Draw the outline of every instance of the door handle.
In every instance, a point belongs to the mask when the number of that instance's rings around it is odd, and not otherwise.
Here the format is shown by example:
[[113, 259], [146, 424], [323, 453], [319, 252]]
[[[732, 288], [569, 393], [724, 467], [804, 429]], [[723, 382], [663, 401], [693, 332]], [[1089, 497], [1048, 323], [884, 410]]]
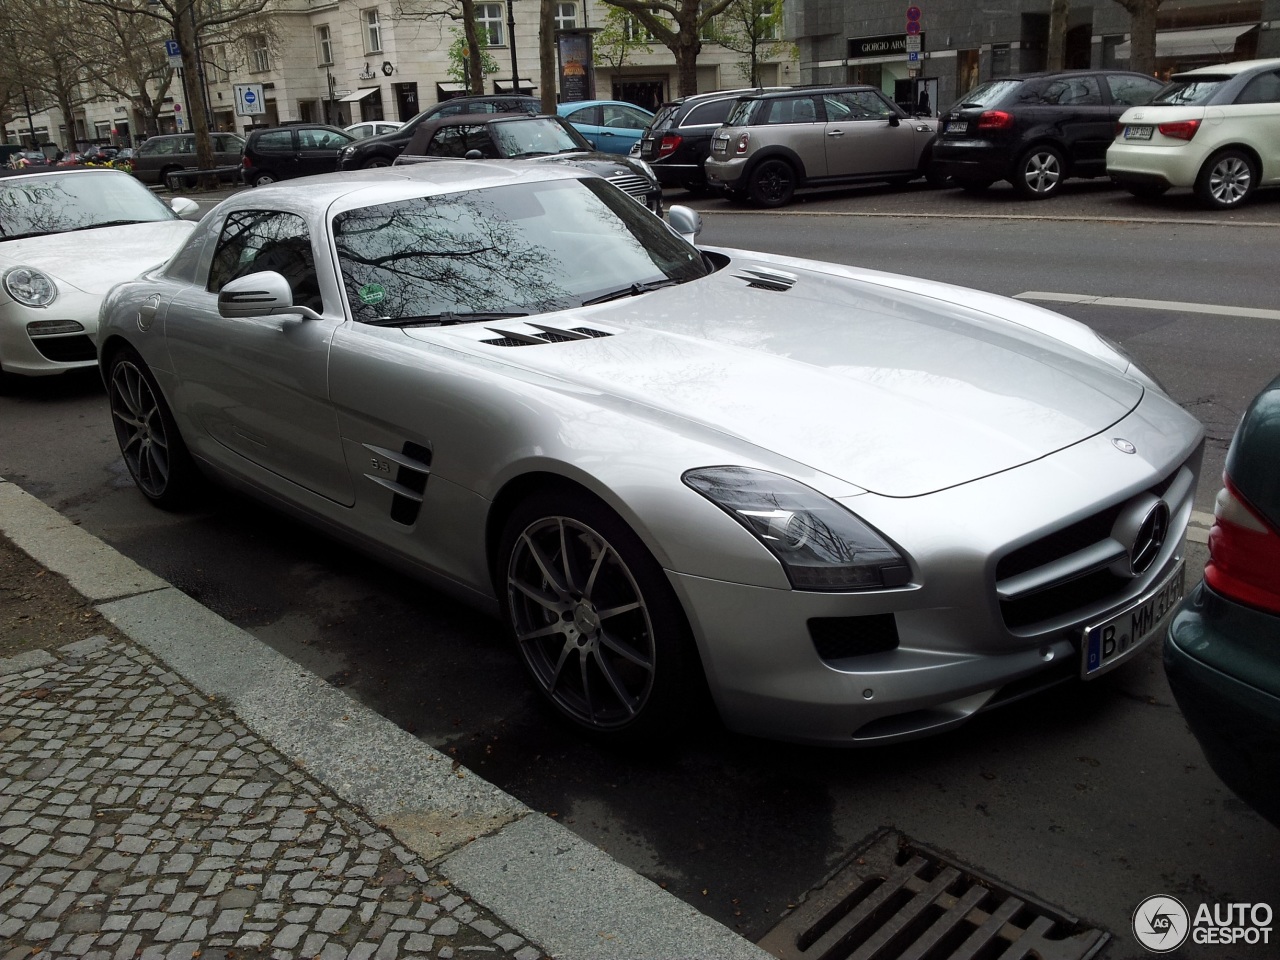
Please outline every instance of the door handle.
[[844, 131], [840, 129], [835, 129], [837, 130], [828, 131], [827, 136], [832, 137], [839, 137], [844, 135]]

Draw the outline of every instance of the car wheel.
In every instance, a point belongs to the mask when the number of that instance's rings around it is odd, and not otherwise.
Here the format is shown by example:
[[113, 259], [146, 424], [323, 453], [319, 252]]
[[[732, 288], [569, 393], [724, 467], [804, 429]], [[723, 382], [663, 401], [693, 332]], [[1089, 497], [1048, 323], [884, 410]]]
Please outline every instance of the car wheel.
[[1123, 188], [1135, 198], [1144, 199], [1155, 199], [1165, 194], [1170, 187], [1158, 184], [1126, 184]]
[[1196, 180], [1195, 191], [1203, 203], [1217, 209], [1231, 208], [1243, 204], [1251, 195], [1256, 185], [1257, 170], [1252, 158], [1239, 150], [1225, 150], [1211, 157], [1205, 164]]
[[793, 198], [796, 182], [796, 174], [790, 164], [780, 159], [763, 160], [751, 174], [748, 190], [752, 201], [761, 206], [771, 208], [784, 206]]
[[392, 165], [390, 161], [382, 157], [375, 157], [362, 164], [361, 169], [371, 169], [388, 167]]
[[994, 181], [989, 180], [962, 178], [956, 178], [955, 182], [965, 191], [974, 194], [982, 193], [988, 190]]
[[158, 177], [158, 182], [166, 189], [170, 192], [176, 192], [179, 188], [178, 184], [170, 179], [171, 174], [180, 172], [183, 168], [175, 166], [163, 168]]
[[118, 350], [109, 361], [108, 390], [113, 425], [125, 463], [138, 489], [152, 502], [165, 509], [185, 505], [194, 493], [200, 476], [183, 442], [168, 406], [152, 374], [136, 351], [127, 347]]
[[1064, 176], [1064, 159], [1062, 153], [1056, 148], [1049, 145], [1041, 145], [1032, 148], [1022, 155], [1016, 165], [1012, 183], [1016, 193], [1024, 199], [1047, 199], [1057, 194]]
[[269, 185], [276, 182], [276, 178], [273, 173], [263, 172], [255, 175], [252, 180], [252, 185], [256, 187], [261, 186]]
[[636, 535], [612, 510], [588, 495], [546, 491], [520, 504], [506, 523], [499, 554], [499, 590], [521, 659], [540, 693], [563, 715], [588, 734], [615, 741], [650, 743], [674, 732], [686, 716], [701, 676], [683, 612], [660, 567]]

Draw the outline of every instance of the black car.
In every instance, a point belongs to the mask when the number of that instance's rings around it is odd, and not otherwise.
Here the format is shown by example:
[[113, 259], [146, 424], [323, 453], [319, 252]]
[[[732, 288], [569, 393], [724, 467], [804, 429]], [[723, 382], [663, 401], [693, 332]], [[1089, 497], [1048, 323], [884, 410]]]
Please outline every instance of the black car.
[[397, 165], [444, 159], [463, 159], [562, 163], [586, 169], [603, 177], [661, 217], [662, 211], [662, 189], [647, 164], [637, 158], [599, 152], [565, 119], [559, 116], [510, 113], [462, 115], [432, 118], [418, 125], [411, 142], [396, 161]]
[[338, 169], [349, 170], [390, 166], [404, 150], [420, 124], [430, 119], [460, 115], [507, 113], [538, 114], [542, 109], [541, 99], [520, 95], [485, 95], [455, 98], [438, 103], [421, 112], [395, 131], [358, 140], [340, 153]]
[[782, 90], [786, 87], [765, 88], [746, 88], [705, 93], [677, 99], [662, 105], [642, 135], [639, 156], [650, 165], [662, 186], [680, 186], [696, 194], [708, 189], [704, 166], [710, 153], [712, 134], [726, 119], [739, 97], [769, 90]]
[[969, 191], [981, 191], [1000, 179], [1009, 181], [1018, 195], [1026, 199], [1046, 199], [1056, 194], [1065, 178], [1106, 176], [1106, 152], [1114, 138], [1116, 122], [1127, 107], [1146, 103], [1163, 85], [1149, 75], [1123, 71], [1071, 71], [1005, 76], [980, 84], [942, 114], [942, 130], [932, 150], [935, 169]]
[[336, 172], [338, 152], [355, 141], [351, 135], [338, 128], [321, 124], [292, 124], [282, 127], [258, 129], [250, 131], [244, 146], [242, 165], [245, 182], [255, 186], [268, 184], [276, 181], [311, 175]]

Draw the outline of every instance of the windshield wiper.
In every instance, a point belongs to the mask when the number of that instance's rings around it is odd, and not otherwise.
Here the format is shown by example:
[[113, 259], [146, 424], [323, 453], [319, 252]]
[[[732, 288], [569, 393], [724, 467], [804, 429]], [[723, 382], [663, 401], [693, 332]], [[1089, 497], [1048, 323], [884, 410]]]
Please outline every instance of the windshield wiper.
[[143, 220], [131, 219], [120, 219], [116, 220], [90, 224], [72, 228], [68, 232], [76, 232], [85, 230], [124, 225], [128, 225], [147, 222], [152, 222]]
[[626, 287], [582, 301], [582, 306], [589, 306], [623, 298], [630, 296], [637, 296], [661, 288], [677, 284], [682, 281], [670, 278], [648, 282], [636, 282]]
[[439, 313], [412, 317], [382, 317], [367, 322], [371, 325], [392, 327], [403, 326], [444, 326], [475, 322], [483, 322], [529, 316], [528, 312], [464, 312], [444, 311]]

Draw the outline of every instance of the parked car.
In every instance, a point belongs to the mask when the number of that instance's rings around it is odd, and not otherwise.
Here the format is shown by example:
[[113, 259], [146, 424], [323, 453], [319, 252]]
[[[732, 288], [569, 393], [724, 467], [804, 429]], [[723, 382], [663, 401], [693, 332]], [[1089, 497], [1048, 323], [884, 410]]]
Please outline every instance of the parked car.
[[196, 202], [176, 197], [167, 206], [125, 173], [108, 169], [71, 169], [43, 168], [45, 172], [13, 174], [0, 180], [0, 318], [0, 382], [11, 375], [44, 376], [95, 365], [97, 357], [95, 346], [99, 307], [108, 288], [167, 260], [190, 235], [195, 224], [180, 217], [199, 212]]
[[798, 188], [861, 182], [905, 183], [920, 177], [931, 176], [930, 151], [938, 126], [932, 118], [913, 118], [875, 87], [863, 85], [841, 85], [757, 93], [739, 98], [727, 120], [713, 135], [711, 153], [705, 167], [709, 185], [723, 189], [731, 197], [747, 197], [760, 206], [775, 207], [789, 203]]
[[1211, 208], [1233, 208], [1247, 201], [1258, 186], [1280, 184], [1280, 59], [1228, 63], [1174, 75], [1147, 105], [1125, 111], [1107, 155], [1107, 172], [1111, 179], [1138, 197], [1157, 197], [1171, 187], [1192, 187], [1202, 202]]
[[365, 121], [348, 125], [342, 129], [356, 139], [360, 139], [394, 132], [404, 125], [399, 121]]
[[339, 152], [356, 141], [350, 134], [338, 128], [326, 125], [301, 123], [273, 128], [254, 129], [250, 132], [244, 147], [242, 161], [244, 181], [256, 187], [282, 180], [336, 171]]
[[[358, 171], [241, 193], [220, 203], [168, 268], [115, 287], [103, 309], [101, 361], [124, 461], [144, 497], [164, 506], [194, 495], [197, 468], [261, 495], [492, 613], [502, 613], [536, 690], [580, 729], [603, 738], [680, 738], [706, 688], [730, 728], [754, 734], [837, 745], [880, 743], [936, 732], [1057, 681], [1095, 677], [1130, 659], [1167, 626], [1154, 612], [1182, 587], [1184, 538], [1203, 446], [1202, 427], [1131, 361], [1080, 323], [1029, 304], [936, 282], [773, 254], [694, 246], [698, 214], [678, 206], [662, 222], [596, 176], [567, 165], [436, 161], [384, 171]], [[1131, 620], [1135, 605], [1152, 614], [1127, 648], [1095, 651], [1093, 639]], [[140, 326], [139, 310], [166, 303], [165, 323]]]
[[[201, 169], [197, 158], [194, 134], [152, 136], [136, 147], [132, 164], [132, 174], [143, 183], [151, 185], [166, 185], [169, 174], [183, 170]], [[234, 180], [239, 176], [235, 168], [240, 164], [245, 141], [236, 135], [228, 133], [211, 133], [214, 167], [226, 169], [219, 179]]]
[[390, 166], [408, 144], [419, 124], [433, 118], [468, 114], [519, 113], [538, 114], [541, 110], [541, 100], [535, 97], [509, 94], [460, 97], [440, 102], [426, 109], [395, 131], [362, 139], [343, 150], [339, 157], [339, 169], [347, 170]]
[[1164, 649], [1164, 662], [1170, 685], [1189, 726], [1216, 774], [1242, 799], [1276, 826], [1280, 826], [1280, 647], [1280, 380], [1278, 376], [1252, 402], [1236, 431], [1227, 456], [1223, 490], [1218, 494], [1209, 542], [1210, 557], [1202, 581], [1181, 606], [1169, 628]]
[[1106, 154], [1120, 116], [1130, 106], [1145, 103], [1161, 88], [1161, 83], [1148, 75], [1116, 70], [1077, 70], [1001, 77], [980, 84], [943, 112], [941, 132], [932, 152], [936, 169], [967, 190], [981, 192], [997, 181], [1007, 180], [1022, 199], [1046, 199], [1058, 194], [1064, 179], [1100, 177], [1106, 174]]
[[477, 159], [566, 164], [590, 171], [603, 177], [660, 216], [662, 212], [662, 189], [652, 172], [642, 160], [594, 151], [584, 137], [559, 116], [517, 114], [464, 115], [434, 118], [419, 124], [407, 148], [396, 161], [396, 165], [443, 159]]
[[603, 153], [628, 155], [654, 117], [653, 113], [629, 103], [609, 100], [560, 103], [556, 111], [578, 130], [593, 148]]
[[698, 94], [674, 100], [662, 105], [642, 134], [639, 156], [651, 166], [663, 186], [682, 187], [692, 193], [701, 193], [708, 189], [704, 167], [711, 150], [711, 139], [714, 132], [728, 117], [739, 96], [769, 90], [782, 90], [786, 87], [746, 88]]

